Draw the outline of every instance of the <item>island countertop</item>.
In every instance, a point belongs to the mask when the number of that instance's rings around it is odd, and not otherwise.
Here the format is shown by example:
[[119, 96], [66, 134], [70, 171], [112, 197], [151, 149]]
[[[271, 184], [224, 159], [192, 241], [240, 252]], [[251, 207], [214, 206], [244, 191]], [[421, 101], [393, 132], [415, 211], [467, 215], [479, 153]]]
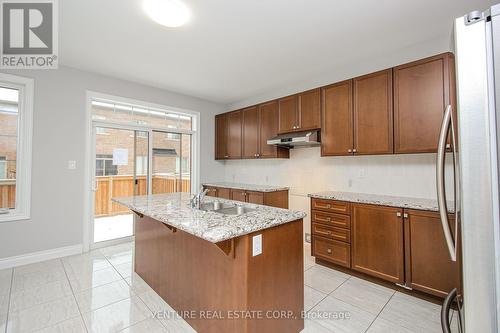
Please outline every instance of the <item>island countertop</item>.
[[[255, 210], [239, 215], [227, 215], [211, 211], [205, 211], [191, 208], [189, 203], [191, 195], [187, 193], [169, 193], [144, 196], [135, 196], [111, 199], [117, 203], [123, 205], [136, 212], [149, 217], [210, 242], [215, 243], [239, 237], [254, 232], [266, 229], [304, 218], [307, 215], [303, 212], [246, 203], [244, 205]], [[222, 203], [244, 204], [240, 202], [206, 196], [204, 202], [218, 201]]]

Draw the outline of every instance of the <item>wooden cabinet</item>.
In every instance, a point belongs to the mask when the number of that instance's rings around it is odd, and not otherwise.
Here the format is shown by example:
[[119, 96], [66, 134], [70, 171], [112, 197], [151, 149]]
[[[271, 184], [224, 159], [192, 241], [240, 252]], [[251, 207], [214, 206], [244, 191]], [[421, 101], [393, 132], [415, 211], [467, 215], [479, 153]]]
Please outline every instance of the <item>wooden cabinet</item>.
[[216, 160], [224, 159], [228, 158], [227, 147], [228, 125], [228, 114], [220, 114], [215, 116], [215, 156]]
[[353, 136], [353, 112], [352, 101], [353, 95], [352, 80], [348, 80], [322, 88], [322, 115], [321, 138], [321, 156], [351, 155], [354, 147]]
[[242, 140], [242, 123], [241, 119], [242, 115], [242, 111], [236, 111], [228, 113], [228, 125], [227, 148], [227, 158], [232, 159], [240, 159], [242, 155], [242, 146], [241, 148]]
[[318, 129], [321, 127], [320, 120], [320, 99], [321, 93], [320, 89], [313, 89], [299, 94], [286, 97], [279, 100], [279, 132], [282, 133], [297, 131], [303, 131], [311, 129]]
[[299, 94], [298, 130], [303, 131], [313, 129], [319, 129], [321, 126], [320, 117], [321, 93], [321, 89], [313, 89]]
[[217, 197], [230, 200], [234, 200], [244, 202], [255, 204], [265, 205], [279, 208], [283, 208], [288, 209], [288, 190], [284, 190], [268, 192], [251, 191], [239, 189], [233, 189], [215, 186], [204, 186], [204, 188], [209, 190], [206, 195], [210, 196]]
[[392, 69], [381, 71], [353, 79], [354, 103], [354, 145], [353, 152], [357, 154], [388, 154], [393, 153], [393, 114], [392, 91]]
[[259, 149], [258, 158], [289, 158], [289, 149], [267, 144], [267, 140], [271, 139], [277, 135], [279, 130], [279, 108], [278, 101], [273, 101], [259, 105], [260, 117], [260, 121], [259, 128], [260, 132], [259, 137]]
[[242, 158], [254, 158], [258, 157], [259, 152], [260, 134], [260, 112], [258, 106], [253, 107], [242, 110]]
[[[444, 297], [454, 288], [459, 285], [460, 274], [458, 262], [451, 261], [442, 228], [439, 213], [414, 210], [405, 210], [405, 225], [406, 283], [408, 287], [438, 296]], [[454, 228], [454, 215], [450, 214], [450, 225]]]
[[440, 127], [445, 109], [448, 105], [452, 105], [454, 112], [456, 112], [455, 102], [454, 67], [454, 59], [452, 53], [447, 53], [399, 66], [394, 68], [394, 144], [395, 153], [413, 153], [436, 152], [439, 138]]
[[206, 186], [203, 188], [208, 189], [207, 196], [217, 197], [225, 199], [231, 200], [231, 194], [230, 189], [225, 188], [213, 187], [208, 187]]
[[299, 121], [298, 116], [298, 106], [299, 104], [298, 95], [294, 95], [292, 96], [286, 97], [279, 100], [279, 132], [282, 133], [291, 132], [296, 130], [298, 126]]
[[402, 209], [389, 207], [360, 204], [354, 204], [352, 210], [352, 269], [389, 281], [402, 284], [404, 283], [404, 246]]
[[350, 203], [341, 201], [312, 198], [311, 205], [312, 255], [320, 259], [350, 268], [351, 266], [351, 240]]

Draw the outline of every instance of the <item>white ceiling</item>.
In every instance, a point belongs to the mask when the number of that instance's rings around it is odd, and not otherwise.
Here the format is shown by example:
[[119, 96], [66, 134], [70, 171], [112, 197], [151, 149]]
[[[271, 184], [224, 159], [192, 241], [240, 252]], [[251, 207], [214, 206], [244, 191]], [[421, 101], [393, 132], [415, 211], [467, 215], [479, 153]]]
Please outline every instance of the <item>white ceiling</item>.
[[60, 64], [155, 86], [225, 104], [235, 103], [293, 83], [302, 81], [327, 71], [332, 71], [374, 55], [380, 55], [382, 50], [389, 52], [441, 36], [451, 37], [454, 18], [475, 9], [484, 9], [498, 0], [268, 0], [184, 0], [192, 12], [192, 19], [187, 25], [174, 29], [161, 26], [153, 22], [143, 12], [141, 6], [142, 0], [64, 0], [60, 3]]

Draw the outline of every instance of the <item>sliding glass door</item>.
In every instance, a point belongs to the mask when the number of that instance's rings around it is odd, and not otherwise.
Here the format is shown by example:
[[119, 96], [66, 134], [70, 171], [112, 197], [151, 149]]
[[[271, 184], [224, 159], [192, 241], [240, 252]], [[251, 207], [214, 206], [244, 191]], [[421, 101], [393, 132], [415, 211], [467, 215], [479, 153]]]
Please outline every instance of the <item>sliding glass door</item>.
[[95, 171], [94, 192], [95, 201], [94, 208], [94, 243], [119, 239], [133, 235], [133, 217], [130, 211], [123, 206], [112, 202], [111, 198], [138, 195], [144, 195], [148, 193], [149, 132], [128, 129], [94, 126]]

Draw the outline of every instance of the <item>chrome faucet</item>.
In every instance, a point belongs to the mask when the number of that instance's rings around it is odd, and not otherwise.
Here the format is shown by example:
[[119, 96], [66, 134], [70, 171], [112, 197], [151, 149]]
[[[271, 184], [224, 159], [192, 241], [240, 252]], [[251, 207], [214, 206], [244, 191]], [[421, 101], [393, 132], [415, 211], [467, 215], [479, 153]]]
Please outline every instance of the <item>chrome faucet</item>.
[[191, 198], [190, 203], [191, 208], [195, 208], [200, 209], [207, 192], [210, 190], [208, 189], [204, 189], [206, 190], [201, 190]]

